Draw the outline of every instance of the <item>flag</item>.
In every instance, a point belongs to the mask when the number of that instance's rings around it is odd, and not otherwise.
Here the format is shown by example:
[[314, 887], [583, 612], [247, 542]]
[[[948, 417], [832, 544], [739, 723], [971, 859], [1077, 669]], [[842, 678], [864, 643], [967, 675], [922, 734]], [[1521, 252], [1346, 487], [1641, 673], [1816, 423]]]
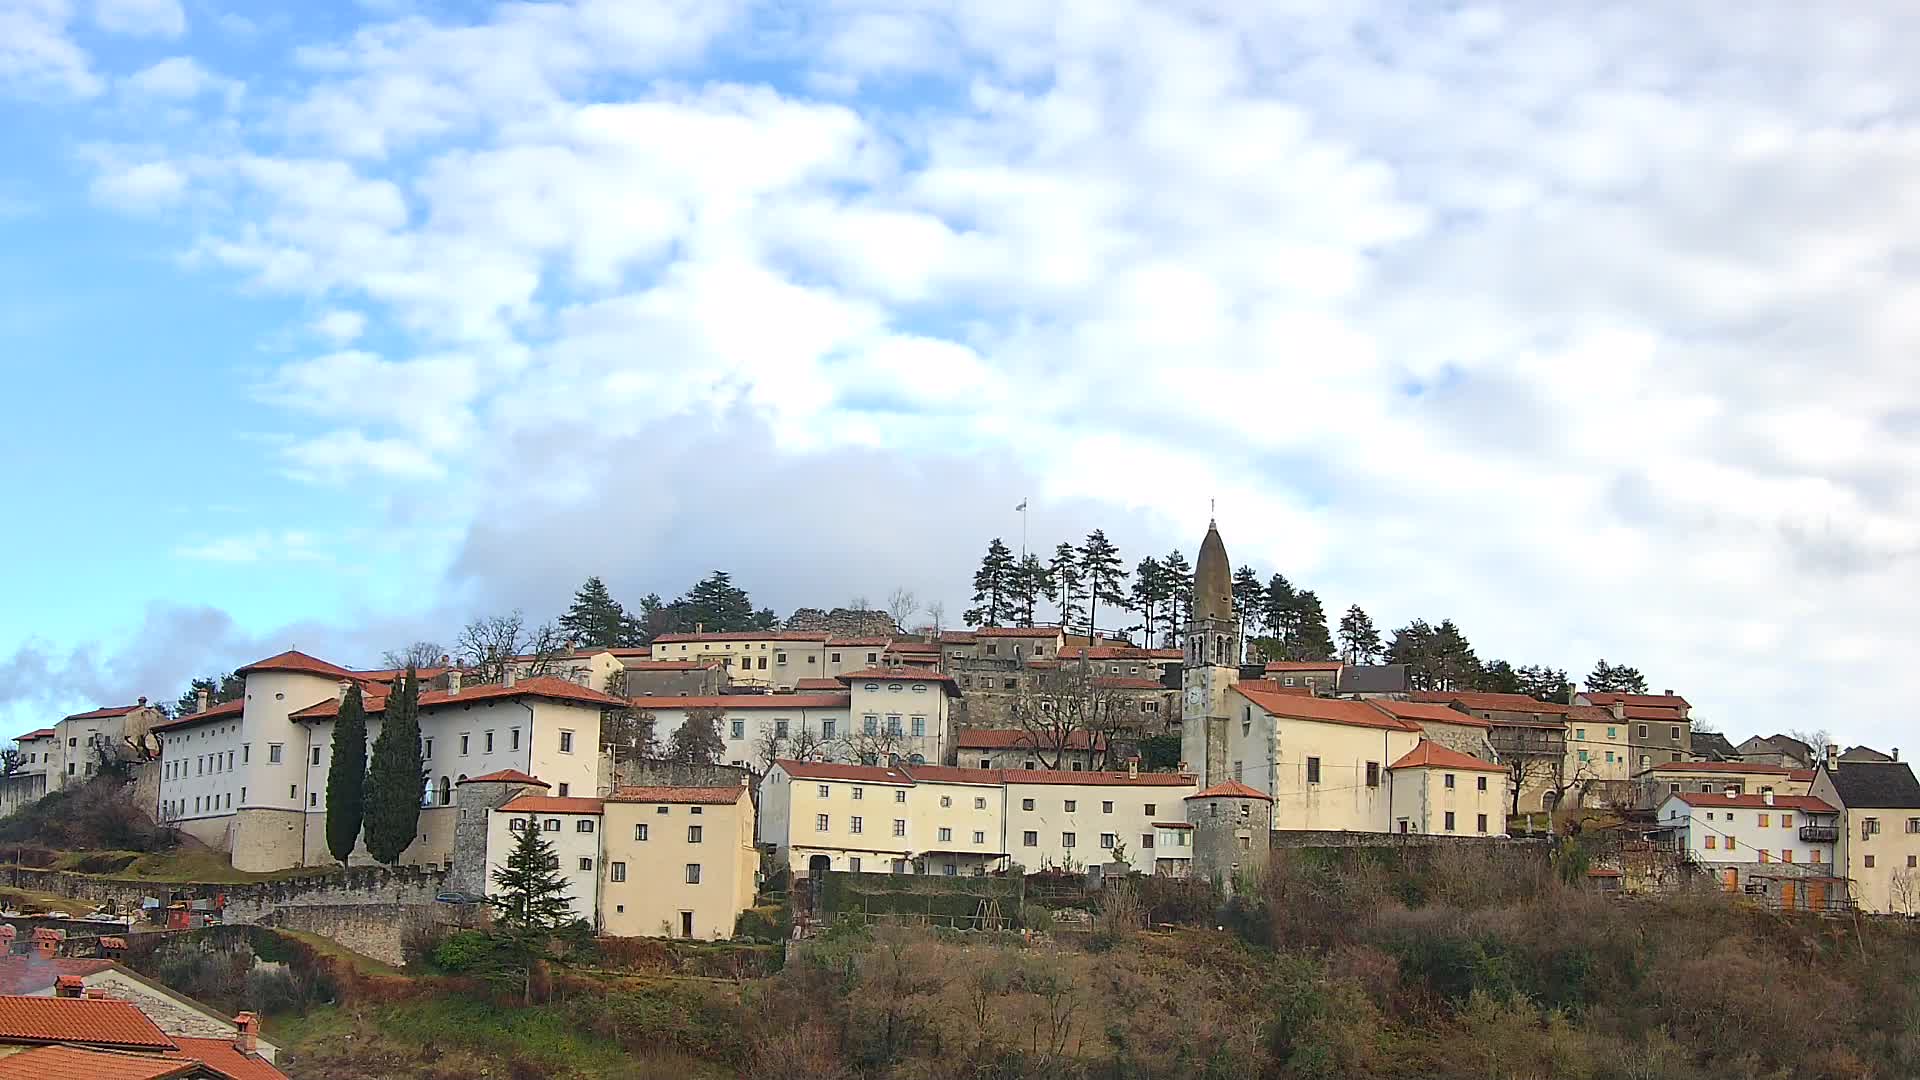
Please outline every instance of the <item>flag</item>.
[[1025, 512], [1028, 508], [1028, 501], [1024, 499], [1015, 509], [1016, 512]]

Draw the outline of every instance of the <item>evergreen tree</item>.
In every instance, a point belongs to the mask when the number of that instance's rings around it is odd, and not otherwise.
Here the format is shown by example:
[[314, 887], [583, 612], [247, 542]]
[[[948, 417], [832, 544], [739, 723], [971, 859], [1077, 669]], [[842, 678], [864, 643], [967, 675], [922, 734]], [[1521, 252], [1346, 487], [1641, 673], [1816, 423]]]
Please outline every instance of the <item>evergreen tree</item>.
[[1454, 622], [1449, 618], [1434, 628], [1434, 674], [1437, 681], [1436, 689], [1453, 690], [1473, 687], [1480, 673], [1480, 665], [1472, 647]]
[[1294, 655], [1299, 649], [1298, 637], [1300, 622], [1298, 607], [1299, 597], [1291, 583], [1281, 574], [1275, 572], [1256, 602], [1261, 622], [1267, 633], [1277, 640], [1280, 652], [1276, 659], [1296, 660], [1307, 658]]
[[641, 643], [641, 630], [638, 620], [629, 615], [612, 596], [600, 577], [592, 575], [578, 590], [568, 611], [557, 621], [562, 634], [577, 647], [596, 647], [601, 648], [630, 647]]
[[1073, 625], [1082, 609], [1079, 600], [1082, 579], [1078, 553], [1072, 544], [1063, 541], [1057, 547], [1048, 569], [1049, 578], [1052, 584], [1054, 601], [1063, 630]]
[[1127, 575], [1117, 549], [1105, 536], [1103, 530], [1096, 529], [1088, 535], [1079, 552], [1079, 564], [1087, 585], [1090, 602], [1087, 626], [1090, 645], [1098, 637], [1097, 614], [1099, 605], [1104, 602], [1117, 608], [1125, 608], [1126, 594], [1122, 591]]
[[229, 672], [221, 675], [194, 678], [187, 689], [181, 693], [171, 710], [171, 715], [177, 718], [189, 715], [198, 710], [198, 694], [203, 688], [209, 692], [209, 706], [240, 699], [244, 696], [244, 677]]
[[425, 772], [422, 759], [418, 718], [419, 685], [416, 671], [410, 667], [389, 695], [379, 735], [375, 741], [366, 786], [364, 834], [368, 850], [378, 862], [395, 865], [405, 849], [418, 835], [418, 818], [425, 789]]
[[774, 621], [770, 611], [754, 612], [748, 592], [733, 584], [727, 572], [715, 570], [706, 578], [695, 584], [677, 604], [682, 608], [676, 619], [686, 631], [698, 626], [709, 632], [734, 632], [771, 628]]
[[1034, 626], [1039, 603], [1050, 595], [1052, 587], [1049, 571], [1036, 555], [1029, 553], [1016, 566], [1012, 581], [1012, 607], [1017, 625], [1024, 627]]
[[1519, 674], [1506, 660], [1496, 660], [1484, 666], [1473, 688], [1482, 692], [1517, 694], [1524, 694], [1523, 683]]
[[1599, 660], [1587, 680], [1587, 691], [1592, 692], [1605, 692], [1647, 694], [1647, 682], [1638, 669], [1623, 665], [1611, 665], [1604, 658]]
[[1171, 598], [1171, 591], [1164, 568], [1158, 559], [1149, 556], [1137, 564], [1132, 592], [1133, 608], [1143, 616], [1143, 646], [1149, 648], [1153, 647], [1156, 617], [1164, 614], [1165, 608]]
[[331, 741], [332, 756], [326, 786], [326, 837], [329, 850], [340, 864], [347, 864], [362, 830], [367, 778], [367, 747], [365, 714], [360, 686], [356, 683], [350, 686], [338, 709]]
[[688, 711], [682, 723], [669, 737], [666, 749], [666, 760], [686, 764], [717, 764], [725, 750], [725, 743], [721, 731], [721, 711], [713, 708], [695, 708]]
[[1014, 618], [1013, 596], [1016, 585], [1015, 578], [1018, 568], [1014, 556], [1000, 538], [995, 537], [991, 541], [982, 562], [973, 579], [975, 606], [963, 613], [963, 620], [972, 625], [994, 627], [1010, 624]]
[[1161, 561], [1169, 592], [1169, 613], [1167, 643], [1169, 647], [1178, 647], [1191, 616], [1191, 601], [1193, 589], [1193, 569], [1177, 547]]
[[1251, 566], [1243, 565], [1234, 572], [1231, 584], [1231, 593], [1234, 611], [1241, 621], [1243, 632], [1249, 638], [1259, 636], [1265, 627], [1264, 591], [1257, 574]]
[[1544, 665], [1529, 665], [1518, 668], [1517, 677], [1521, 692], [1542, 701], [1563, 704], [1570, 703], [1573, 685], [1565, 671]]
[[1288, 649], [1292, 660], [1328, 660], [1333, 658], [1334, 647], [1321, 601], [1313, 590], [1303, 590], [1297, 593], [1290, 612], [1291, 624], [1289, 628]]
[[496, 913], [496, 931], [506, 971], [520, 983], [524, 1001], [531, 1004], [531, 978], [534, 967], [547, 952], [555, 932], [576, 920], [553, 846], [542, 837], [537, 818], [529, 817], [515, 832], [517, 837], [504, 865], [494, 871], [487, 901]]
[[1381, 637], [1370, 617], [1358, 604], [1350, 606], [1340, 623], [1340, 636], [1343, 658], [1347, 664], [1371, 664], [1383, 651]]

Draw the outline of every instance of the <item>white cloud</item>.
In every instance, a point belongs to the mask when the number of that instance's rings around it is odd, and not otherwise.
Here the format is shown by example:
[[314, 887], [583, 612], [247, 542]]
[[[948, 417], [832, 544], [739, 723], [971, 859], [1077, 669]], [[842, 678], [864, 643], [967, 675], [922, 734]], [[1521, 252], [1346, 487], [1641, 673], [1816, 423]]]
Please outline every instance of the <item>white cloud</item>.
[[307, 562], [325, 561], [328, 557], [318, 548], [316, 538], [307, 533], [295, 530], [258, 530], [248, 533], [215, 538], [176, 547], [174, 553], [178, 558], [220, 563]]
[[176, 101], [190, 100], [207, 93], [221, 94], [231, 103], [243, 93], [245, 87], [240, 82], [211, 73], [190, 57], [176, 56], [160, 61], [125, 78], [122, 82], [123, 89], [131, 94], [147, 98]]
[[103, 89], [101, 79], [93, 72], [89, 55], [68, 36], [67, 28], [73, 14], [68, 0], [17, 0], [0, 6], [0, 93], [34, 96], [48, 95], [90, 97]]
[[185, 11], [178, 0], [93, 0], [93, 14], [95, 23], [102, 29], [110, 32], [130, 35], [176, 37], [185, 32], [187, 23]]
[[148, 161], [135, 164], [111, 166], [97, 176], [91, 186], [91, 193], [95, 200], [118, 209], [133, 212], [147, 212], [167, 207], [179, 201], [187, 191], [188, 177], [179, 166], [165, 161]]
[[340, 344], [349, 343], [357, 339], [364, 333], [367, 323], [366, 316], [360, 312], [342, 309], [332, 309], [323, 313], [311, 323], [311, 327], [315, 332]]

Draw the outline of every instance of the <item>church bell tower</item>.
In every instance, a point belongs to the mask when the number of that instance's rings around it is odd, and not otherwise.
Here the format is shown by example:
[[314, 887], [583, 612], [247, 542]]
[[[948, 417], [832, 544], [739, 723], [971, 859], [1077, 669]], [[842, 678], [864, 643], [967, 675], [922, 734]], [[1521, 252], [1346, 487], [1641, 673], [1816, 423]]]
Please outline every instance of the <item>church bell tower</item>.
[[1228, 778], [1226, 765], [1228, 717], [1224, 691], [1238, 681], [1242, 642], [1240, 623], [1233, 610], [1230, 564], [1215, 523], [1211, 521], [1196, 562], [1191, 617], [1185, 628], [1184, 693], [1182, 712], [1182, 756], [1203, 790]]

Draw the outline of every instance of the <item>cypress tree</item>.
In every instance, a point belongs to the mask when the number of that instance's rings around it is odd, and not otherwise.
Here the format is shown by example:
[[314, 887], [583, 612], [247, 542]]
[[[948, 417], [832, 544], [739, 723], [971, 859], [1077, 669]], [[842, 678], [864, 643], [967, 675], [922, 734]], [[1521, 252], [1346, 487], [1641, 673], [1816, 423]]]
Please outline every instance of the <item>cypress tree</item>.
[[348, 862], [362, 828], [365, 806], [367, 765], [366, 726], [362, 695], [358, 684], [353, 684], [339, 707], [332, 739], [332, 755], [326, 790], [326, 837], [329, 850], [342, 865]]
[[365, 812], [365, 839], [371, 855], [382, 864], [394, 865], [417, 834], [418, 820], [425, 782], [418, 721], [418, 681], [416, 669], [410, 667], [389, 696], [381, 731], [375, 742], [366, 785]]

